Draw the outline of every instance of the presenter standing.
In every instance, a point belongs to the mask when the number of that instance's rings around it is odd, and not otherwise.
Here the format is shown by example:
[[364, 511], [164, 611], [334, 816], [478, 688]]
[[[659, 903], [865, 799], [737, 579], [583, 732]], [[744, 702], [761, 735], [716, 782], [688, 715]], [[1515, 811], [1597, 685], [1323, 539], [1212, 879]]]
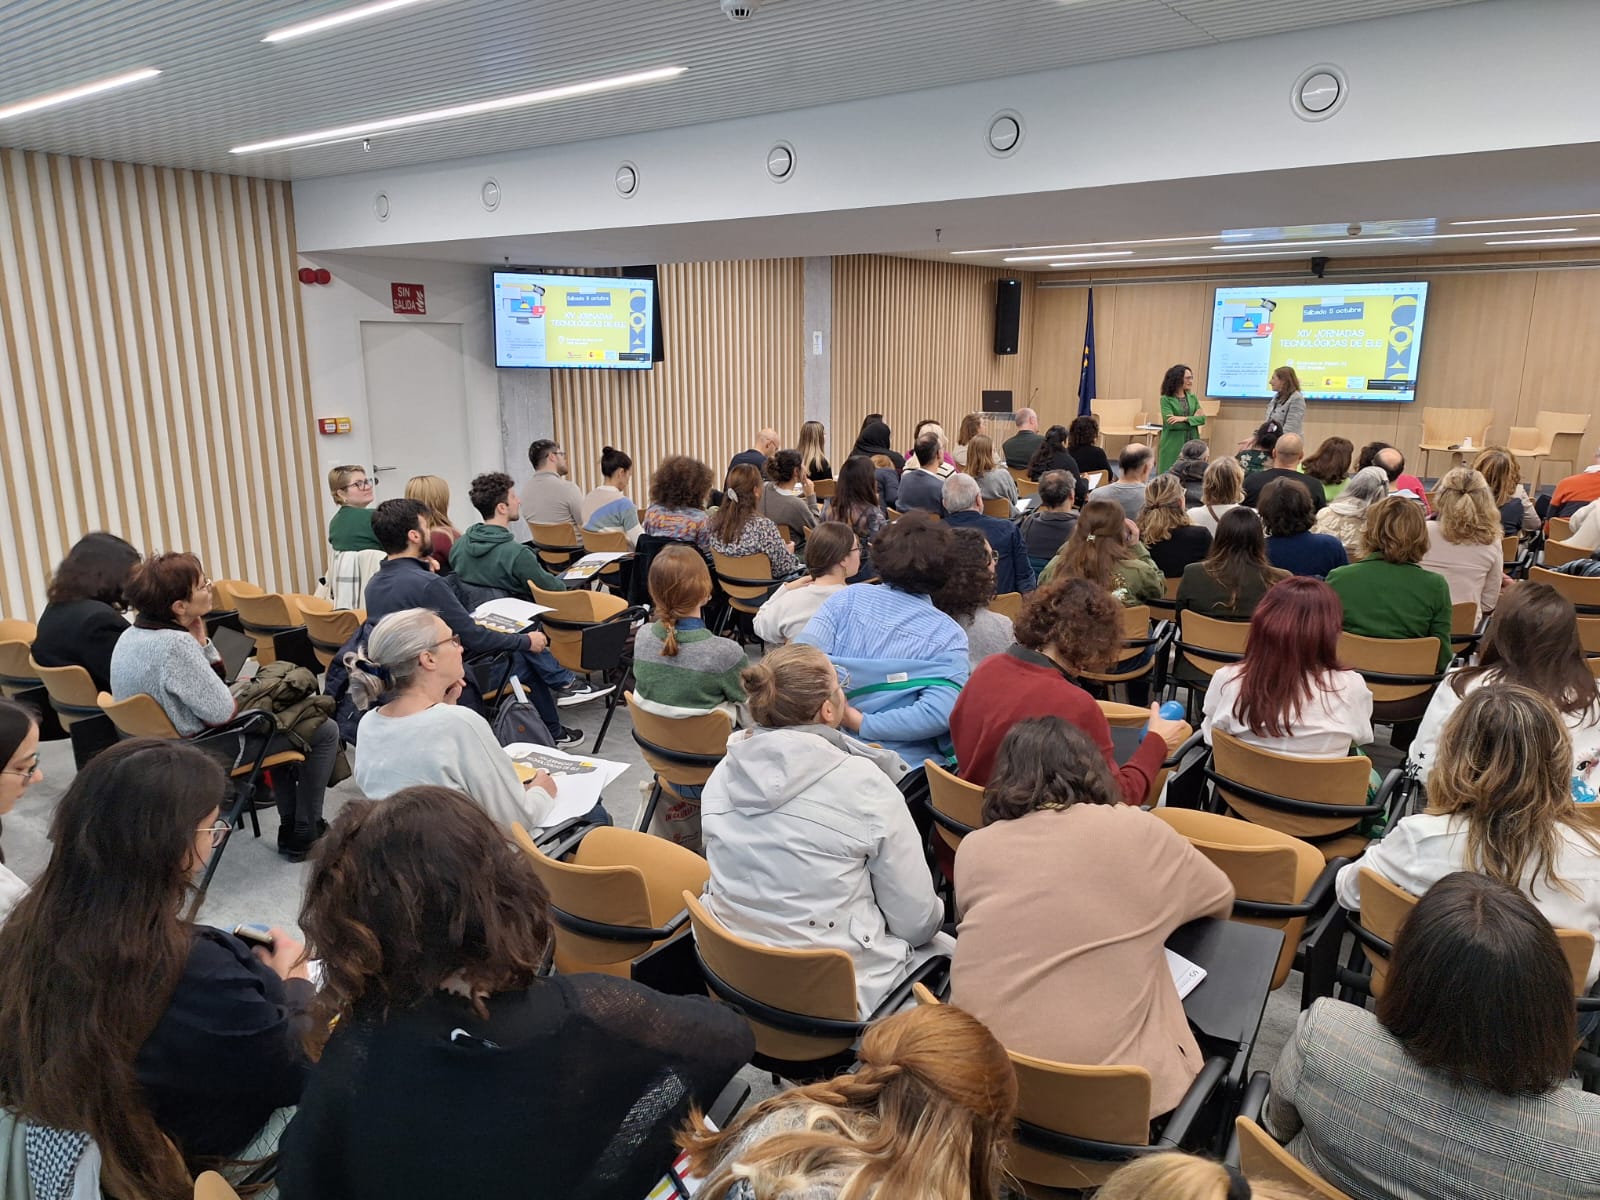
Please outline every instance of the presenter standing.
[[1200, 410], [1199, 400], [1193, 393], [1194, 376], [1190, 367], [1180, 364], [1172, 367], [1165, 373], [1161, 386], [1160, 411], [1162, 429], [1158, 443], [1157, 473], [1166, 473], [1178, 459], [1183, 445], [1199, 437], [1198, 430], [1207, 420]]
[[1301, 390], [1297, 374], [1293, 368], [1287, 365], [1276, 368], [1269, 378], [1269, 387], [1273, 394], [1264, 420], [1278, 424], [1282, 432], [1303, 435], [1303, 424], [1306, 402]]

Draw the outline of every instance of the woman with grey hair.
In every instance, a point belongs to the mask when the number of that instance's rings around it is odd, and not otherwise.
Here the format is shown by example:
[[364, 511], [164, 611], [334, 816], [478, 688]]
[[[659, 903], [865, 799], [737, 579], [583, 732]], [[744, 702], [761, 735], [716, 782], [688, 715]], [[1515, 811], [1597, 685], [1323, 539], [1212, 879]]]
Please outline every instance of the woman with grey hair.
[[1209, 446], [1205, 441], [1194, 439], [1183, 444], [1178, 459], [1169, 471], [1183, 486], [1185, 494], [1185, 508], [1199, 507], [1203, 502], [1203, 480], [1209, 464]]
[[1313, 527], [1313, 532], [1335, 536], [1343, 543], [1350, 562], [1356, 562], [1366, 554], [1362, 541], [1368, 507], [1389, 493], [1388, 475], [1379, 467], [1362, 468], [1351, 477], [1340, 494], [1319, 512]]
[[461, 640], [432, 609], [416, 608], [394, 612], [375, 625], [363, 650], [345, 655], [355, 705], [368, 710], [360, 722], [354, 769], [355, 780], [367, 798], [383, 799], [405, 787], [433, 784], [463, 791], [503, 827], [515, 822], [535, 828], [552, 806], [555, 790], [554, 778], [540, 770], [525, 784], [484, 718], [472, 709], [456, 705], [465, 679]]

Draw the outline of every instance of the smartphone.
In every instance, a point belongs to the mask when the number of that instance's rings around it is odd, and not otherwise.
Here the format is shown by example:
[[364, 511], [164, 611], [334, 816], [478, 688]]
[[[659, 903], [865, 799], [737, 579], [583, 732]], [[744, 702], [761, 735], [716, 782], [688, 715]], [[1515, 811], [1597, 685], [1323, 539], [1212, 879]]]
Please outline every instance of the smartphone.
[[239, 924], [234, 927], [233, 934], [242, 940], [253, 945], [262, 947], [271, 952], [275, 947], [275, 941], [268, 927], [257, 924]]

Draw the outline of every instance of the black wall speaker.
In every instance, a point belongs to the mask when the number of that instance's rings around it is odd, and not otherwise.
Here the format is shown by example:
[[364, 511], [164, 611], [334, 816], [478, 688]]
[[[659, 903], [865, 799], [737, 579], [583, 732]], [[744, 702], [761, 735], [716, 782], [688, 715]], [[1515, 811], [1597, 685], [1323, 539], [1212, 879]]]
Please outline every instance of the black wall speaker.
[[998, 281], [995, 310], [995, 328], [994, 351], [995, 355], [1013, 355], [1018, 353], [1021, 299], [1021, 285], [1018, 279], [1003, 279]]

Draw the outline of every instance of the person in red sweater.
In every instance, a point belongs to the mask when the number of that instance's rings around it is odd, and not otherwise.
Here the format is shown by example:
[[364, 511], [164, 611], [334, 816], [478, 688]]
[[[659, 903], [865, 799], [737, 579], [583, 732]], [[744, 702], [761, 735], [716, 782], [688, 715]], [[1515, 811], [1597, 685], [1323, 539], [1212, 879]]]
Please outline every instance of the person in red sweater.
[[1600, 450], [1596, 450], [1595, 461], [1581, 472], [1565, 478], [1558, 483], [1551, 498], [1548, 512], [1552, 516], [1569, 516], [1580, 507], [1600, 498]]
[[1084, 671], [1101, 671], [1114, 662], [1121, 646], [1122, 606], [1102, 587], [1079, 577], [1047, 584], [1029, 595], [1014, 623], [1017, 645], [982, 662], [962, 689], [949, 723], [961, 778], [987, 785], [1001, 741], [1014, 724], [1031, 717], [1057, 715], [1086, 733], [1099, 748], [1127, 804], [1142, 805], [1169, 752], [1177, 749], [1192, 731], [1186, 722], [1163, 719], [1153, 704], [1146, 735], [1129, 762], [1120, 766], [1115, 759], [1108, 721], [1093, 698], [1073, 680]]

